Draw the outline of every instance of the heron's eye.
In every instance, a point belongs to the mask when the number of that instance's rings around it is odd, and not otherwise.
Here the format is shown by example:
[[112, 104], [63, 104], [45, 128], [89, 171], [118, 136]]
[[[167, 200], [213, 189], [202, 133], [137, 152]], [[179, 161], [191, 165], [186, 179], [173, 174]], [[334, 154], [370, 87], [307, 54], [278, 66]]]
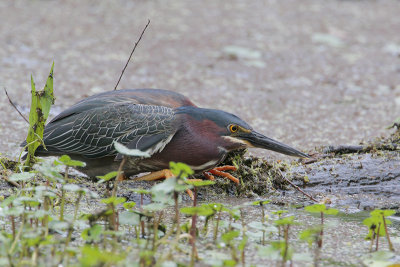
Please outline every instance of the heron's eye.
[[237, 125], [231, 125], [230, 124], [229, 129], [231, 132], [232, 133], [233, 133], [237, 132], [239, 128], [238, 127]]

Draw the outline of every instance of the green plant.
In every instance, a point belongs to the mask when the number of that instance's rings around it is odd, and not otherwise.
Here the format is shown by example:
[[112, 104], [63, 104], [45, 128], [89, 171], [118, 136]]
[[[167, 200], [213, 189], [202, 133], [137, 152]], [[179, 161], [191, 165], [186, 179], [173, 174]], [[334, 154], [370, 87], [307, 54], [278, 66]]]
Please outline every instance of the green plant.
[[[185, 180], [187, 181], [185, 182], [190, 185], [194, 186], [194, 192], [193, 207], [191, 207], [181, 208], [180, 212], [192, 215], [192, 223], [190, 231], [191, 239], [190, 238], [190, 243], [192, 246], [191, 261], [190, 265], [194, 267], [194, 263], [198, 258], [197, 250], [195, 245], [196, 241], [196, 237], [197, 229], [196, 224], [198, 215], [207, 216], [211, 215], [213, 213], [212, 209], [208, 206], [205, 206], [197, 207], [197, 188], [203, 186], [208, 186], [216, 183], [212, 181]], [[184, 166], [186, 170], [188, 166]], [[177, 172], [176, 169], [175, 172]]]
[[[254, 205], [258, 205], [260, 206], [262, 211], [261, 216], [261, 223], [264, 224], [265, 222], [265, 214], [264, 205], [268, 204], [271, 201], [267, 200], [258, 200], [260, 201], [256, 201], [251, 204]], [[262, 245], [265, 245], [265, 230], [261, 230], [263, 231], [262, 241]]]
[[54, 63], [53, 63], [43, 91], [36, 91], [35, 84], [33, 80], [33, 76], [31, 76], [31, 90], [32, 98], [29, 117], [29, 129], [26, 141], [27, 143], [27, 156], [24, 167], [25, 166], [28, 171], [31, 168], [35, 161], [34, 156], [36, 149], [41, 145], [45, 146], [42, 140], [44, 131], [44, 127], [49, 114], [51, 105], [54, 104], [53, 83], [53, 74]]
[[387, 217], [395, 214], [395, 210], [384, 210], [374, 209], [370, 214], [371, 216], [363, 221], [363, 224], [367, 226], [370, 231], [366, 237], [367, 240], [371, 240], [370, 251], [372, 251], [372, 244], [376, 238], [376, 245], [375, 250], [378, 251], [379, 243], [379, 236], [386, 236], [388, 242], [389, 250], [394, 251], [393, 245], [390, 239], [390, 235], [386, 226], [391, 224], [391, 221], [387, 219]]
[[316, 204], [308, 206], [307, 207], [306, 205], [305, 210], [311, 213], [320, 213], [321, 221], [320, 233], [319, 237], [320, 237], [317, 242], [319, 248], [322, 248], [323, 240], [323, 236], [324, 218], [324, 214], [327, 215], [335, 215], [339, 212], [338, 211], [337, 209], [329, 208], [331, 209], [326, 208], [325, 204]]

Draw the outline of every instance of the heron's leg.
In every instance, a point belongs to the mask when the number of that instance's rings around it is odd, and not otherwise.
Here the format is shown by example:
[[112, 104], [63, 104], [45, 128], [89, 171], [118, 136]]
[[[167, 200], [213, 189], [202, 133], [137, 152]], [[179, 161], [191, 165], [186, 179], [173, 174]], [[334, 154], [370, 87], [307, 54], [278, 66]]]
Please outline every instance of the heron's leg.
[[228, 170], [237, 171], [237, 168], [235, 166], [229, 165], [224, 165], [226, 166], [215, 167], [214, 170], [221, 171], [226, 171]]
[[225, 166], [217, 167], [208, 171], [203, 173], [206, 178], [212, 180], [214, 180], [215, 179], [213, 175], [215, 175], [227, 178], [236, 183], [237, 184], [239, 184], [239, 179], [224, 171], [228, 170], [232, 170], [235, 171], [238, 169], [234, 166], [227, 165]]
[[[173, 177], [175, 177], [169, 169], [164, 169], [159, 171], [153, 172], [151, 173], [135, 179], [135, 180], [144, 181], [152, 181], [162, 179], [167, 179]], [[189, 189], [186, 190], [187, 193], [193, 201], [194, 197], [193, 192]], [[192, 179], [195, 180], [199, 180], [197, 179]]]
[[129, 180], [129, 177], [128, 177], [124, 174], [118, 176], [117, 174], [118, 181], [122, 181], [120, 182], [124, 181]]
[[135, 180], [144, 181], [152, 181], [162, 179], [166, 179], [174, 176], [170, 170], [168, 169], [164, 169], [159, 171], [153, 172], [151, 173], [140, 177], [135, 179]]

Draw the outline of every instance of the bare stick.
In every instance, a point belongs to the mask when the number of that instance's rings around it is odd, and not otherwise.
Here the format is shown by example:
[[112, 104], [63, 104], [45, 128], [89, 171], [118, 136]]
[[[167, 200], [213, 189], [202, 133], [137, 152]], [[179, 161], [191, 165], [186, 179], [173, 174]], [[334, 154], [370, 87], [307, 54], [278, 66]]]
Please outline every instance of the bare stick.
[[277, 169], [285, 181], [287, 181], [290, 185], [303, 194], [313, 201], [318, 203], [319, 201], [317, 200], [313, 197], [307, 193], [305, 192], [296, 185], [291, 182], [291, 181], [287, 179], [281, 171], [280, 169]]
[[386, 220], [384, 215], [382, 215], [384, 226], [385, 231], [389, 247], [390, 250], [393, 251], [394, 251], [393, 245], [390, 239], [387, 227]]
[[127, 61], [125, 66], [124, 67], [120, 76], [116, 85], [115, 86], [114, 90], [116, 90], [119, 83], [123, 75], [125, 70], [127, 67], [134, 52], [137, 46], [141, 40], [143, 35], [147, 28], [150, 23], [150, 21], [149, 19], [141, 34], [137, 42], [135, 42], [135, 44]]
[[7, 182], [12, 185], [18, 188], [20, 188], [20, 185], [14, 181], [9, 180], [6, 176], [1, 177]]
[[7, 90], [4, 87], [4, 90], [9, 102], [19, 114], [29, 125], [29, 122], [25, 116], [20, 112], [16, 106], [12, 101], [8, 94]]
[[383, 150], [394, 151], [399, 149], [400, 147], [398, 144], [394, 143], [385, 144], [383, 143], [374, 144], [372, 143], [373, 144], [368, 144], [364, 146], [360, 145], [349, 145], [329, 146], [325, 147], [323, 152], [326, 153], [342, 154], [359, 153], [366, 153], [375, 150]]

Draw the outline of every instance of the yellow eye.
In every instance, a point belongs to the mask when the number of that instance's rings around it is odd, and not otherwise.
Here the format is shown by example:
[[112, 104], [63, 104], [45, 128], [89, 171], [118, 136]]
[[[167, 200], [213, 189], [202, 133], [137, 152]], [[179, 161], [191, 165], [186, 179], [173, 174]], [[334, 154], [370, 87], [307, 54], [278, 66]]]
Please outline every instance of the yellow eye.
[[230, 125], [229, 128], [229, 130], [233, 133], [237, 132], [238, 130], [238, 126], [236, 125]]

